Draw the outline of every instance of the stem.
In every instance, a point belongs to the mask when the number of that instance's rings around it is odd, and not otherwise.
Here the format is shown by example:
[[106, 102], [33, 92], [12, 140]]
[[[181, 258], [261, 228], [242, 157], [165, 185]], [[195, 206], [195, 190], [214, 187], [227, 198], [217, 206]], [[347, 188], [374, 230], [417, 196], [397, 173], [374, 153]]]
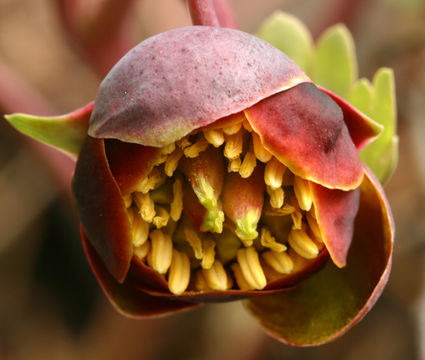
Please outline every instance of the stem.
[[193, 25], [199, 25], [219, 27], [234, 28], [238, 28], [235, 16], [231, 7], [228, 0], [188, 0], [188, 3]]

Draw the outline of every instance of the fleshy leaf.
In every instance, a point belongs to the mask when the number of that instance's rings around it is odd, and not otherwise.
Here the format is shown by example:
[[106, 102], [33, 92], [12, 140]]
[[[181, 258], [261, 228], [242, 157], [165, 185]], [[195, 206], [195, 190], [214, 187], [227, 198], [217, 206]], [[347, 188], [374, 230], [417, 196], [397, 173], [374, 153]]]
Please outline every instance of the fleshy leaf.
[[343, 114], [341, 110], [332, 99], [312, 84], [299, 84], [290, 89], [270, 97], [253, 106], [245, 111], [246, 116], [254, 130], [258, 133], [264, 146], [295, 174], [306, 179], [320, 184], [326, 187], [347, 190], [357, 188], [362, 181], [363, 171], [359, 157], [343, 119]]
[[17, 113], [4, 116], [17, 130], [30, 137], [36, 140], [56, 148], [75, 158], [78, 154], [87, 135], [87, 131], [89, 124], [89, 120], [95, 103], [91, 102], [85, 106], [70, 113], [61, 116], [45, 117]]
[[133, 251], [131, 240], [130, 225], [122, 196], [118, 185], [113, 176], [109, 167], [105, 152], [104, 141], [87, 137], [79, 156], [72, 185], [73, 192], [76, 202], [79, 215], [84, 231], [87, 235], [88, 240], [99, 255], [107, 269], [118, 282], [123, 282], [130, 266]]
[[343, 25], [339, 24], [328, 29], [322, 34], [317, 43], [315, 58], [313, 63], [312, 78], [315, 83], [330, 90], [343, 98], [347, 98], [350, 89], [352, 84], [357, 78], [357, 63], [354, 44], [349, 30]]
[[391, 256], [393, 244], [393, 221], [391, 212], [381, 186], [372, 173], [366, 170], [366, 175], [361, 186], [360, 205], [355, 224], [355, 232], [345, 268], [339, 269], [330, 262], [323, 270], [301, 283], [293, 289], [283, 293], [271, 296], [252, 298], [246, 302], [247, 307], [271, 335], [284, 342], [299, 346], [316, 345], [328, 342], [340, 336], [361, 320], [374, 304], [381, 293], [388, 279], [391, 265]]
[[354, 83], [352, 87], [349, 95], [348, 100], [354, 107], [368, 116], [372, 116], [371, 111], [373, 96], [373, 86], [368, 79], [364, 78], [358, 79], [358, 81]]
[[313, 42], [311, 34], [305, 25], [295, 16], [280, 11], [276, 11], [263, 23], [257, 33], [257, 36], [265, 40], [283, 52], [290, 58], [305, 72], [309, 75], [313, 51]]
[[[396, 105], [394, 76], [392, 70], [387, 68], [382, 68], [374, 75], [372, 100], [369, 109], [370, 117], [385, 127], [379, 138], [362, 150], [360, 154], [362, 161], [368, 165], [382, 183], [385, 183], [390, 177], [395, 169], [398, 159], [398, 138], [396, 134], [396, 118], [397, 114]], [[357, 100], [359, 96], [352, 92], [351, 97]]]
[[254, 36], [237, 30], [202, 26], [193, 26], [173, 30], [157, 35], [144, 41], [134, 48], [117, 63], [101, 84], [90, 122], [89, 135], [102, 138], [113, 138], [128, 142], [151, 146], [163, 146], [179, 139], [194, 130], [212, 123], [221, 118], [239, 112], [265, 98], [303, 82], [312, 82], [286, 55], [266, 42]]

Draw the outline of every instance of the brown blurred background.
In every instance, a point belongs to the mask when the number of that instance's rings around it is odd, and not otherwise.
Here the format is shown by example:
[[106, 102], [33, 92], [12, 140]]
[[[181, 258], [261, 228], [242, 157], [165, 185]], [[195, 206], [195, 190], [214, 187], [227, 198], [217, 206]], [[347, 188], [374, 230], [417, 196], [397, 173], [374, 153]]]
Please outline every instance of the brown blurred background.
[[[72, 164], [64, 157], [35, 144], [13, 131], [4, 121], [0, 121], [0, 360], [66, 359], [139, 359], [144, 360], [191, 359], [284, 359], [288, 360], [345, 359], [408, 360], [425, 359], [425, 294], [423, 290], [425, 265], [425, 0], [232, 0], [241, 29], [254, 33], [263, 19], [277, 9], [294, 13], [305, 22], [316, 37], [327, 27], [337, 22], [345, 22], [353, 34], [357, 48], [360, 76], [371, 77], [378, 67], [389, 66], [395, 69], [399, 115], [400, 161], [398, 169], [386, 188], [394, 213], [397, 229], [393, 271], [388, 285], [377, 305], [363, 321], [342, 338], [328, 345], [316, 348], [295, 348], [284, 345], [266, 336], [259, 327], [245, 312], [240, 303], [210, 305], [190, 312], [153, 320], [137, 321], [128, 319], [118, 314], [103, 296], [88, 267], [79, 241], [77, 220], [69, 191]], [[65, 113], [94, 99], [101, 77], [74, 42], [71, 34], [65, 30], [55, 0], [0, 0], [0, 113], [23, 111], [41, 114]], [[135, 43], [160, 31], [191, 24], [184, 2], [180, 0], [137, 0], [126, 21], [125, 29]], [[102, 0], [86, 0], [78, 2], [94, 13]]]

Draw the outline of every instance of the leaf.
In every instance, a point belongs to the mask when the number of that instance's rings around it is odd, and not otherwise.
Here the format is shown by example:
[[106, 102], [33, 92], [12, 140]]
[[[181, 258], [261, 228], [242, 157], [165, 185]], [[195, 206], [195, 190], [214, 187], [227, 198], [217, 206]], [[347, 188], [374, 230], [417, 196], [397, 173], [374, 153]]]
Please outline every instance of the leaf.
[[70, 113], [55, 117], [43, 117], [19, 113], [4, 115], [7, 121], [20, 132], [36, 140], [56, 148], [66, 153], [74, 158], [79, 152], [86, 136], [89, 123], [89, 119], [94, 105], [94, 101], [85, 106]]
[[299, 19], [292, 15], [280, 11], [276, 11], [263, 23], [258, 32], [257, 36], [265, 40], [286, 54], [290, 58], [303, 70], [308, 74], [311, 72], [311, 63], [313, 52], [313, 43], [311, 34], [307, 28]]
[[348, 97], [348, 101], [356, 108], [362, 112], [366, 115], [370, 117], [372, 116], [371, 111], [373, 92], [373, 86], [368, 79], [362, 78], [353, 84], [352, 88]]
[[312, 79], [318, 84], [332, 91], [342, 97], [346, 99], [352, 84], [357, 78], [357, 63], [354, 43], [351, 35], [348, 29], [343, 25], [339, 24], [327, 29], [320, 37], [317, 44], [315, 58], [313, 64]]

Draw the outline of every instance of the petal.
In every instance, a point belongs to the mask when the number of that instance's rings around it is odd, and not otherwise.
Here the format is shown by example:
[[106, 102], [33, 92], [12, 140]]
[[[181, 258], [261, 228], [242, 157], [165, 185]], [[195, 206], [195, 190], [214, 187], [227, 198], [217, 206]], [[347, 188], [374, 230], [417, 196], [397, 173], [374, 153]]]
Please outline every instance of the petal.
[[101, 84], [90, 123], [89, 134], [94, 137], [111, 138], [152, 146], [162, 146], [179, 139], [193, 130], [211, 123], [220, 118], [240, 111], [273, 94], [303, 82], [310, 82], [307, 76], [284, 54], [264, 41], [249, 34], [237, 30], [202, 26], [194, 26], [177, 29], [157, 35], [140, 43], [118, 62]]
[[123, 282], [129, 268], [132, 254], [130, 226], [125, 207], [118, 185], [110, 171], [105, 151], [104, 141], [88, 137], [79, 155], [72, 186], [82, 226], [91, 244], [97, 252], [108, 270], [118, 282]]
[[342, 111], [344, 116], [344, 121], [349, 131], [351, 137], [358, 150], [360, 150], [379, 136], [383, 129], [381, 125], [370, 118], [354, 107], [348, 102], [337, 95], [326, 89], [321, 87], [317, 87], [322, 91], [328, 95], [338, 104]]
[[340, 109], [331, 98], [319, 90], [312, 84], [304, 83], [270, 97], [246, 110], [245, 113], [254, 130], [258, 133], [265, 147], [271, 152], [296, 175], [320, 184], [326, 187], [346, 190], [353, 189], [359, 186], [363, 177], [363, 171], [357, 151], [350, 137], [343, 120], [343, 115]]
[[393, 243], [393, 221], [390, 209], [382, 189], [375, 177], [368, 170], [361, 186], [360, 207], [356, 220], [355, 231], [346, 267], [342, 270], [330, 263], [321, 271], [292, 290], [276, 295], [251, 299], [245, 303], [251, 312], [272, 335], [284, 342], [295, 345], [316, 345], [330, 341], [340, 336], [362, 319], [374, 304], [380, 295], [388, 279], [391, 265], [391, 258]]
[[353, 235], [354, 227], [354, 220], [358, 211], [360, 190], [358, 189], [347, 191], [328, 189], [318, 184], [310, 183], [317, 221], [321, 231], [322, 238], [334, 263], [339, 267], [344, 267], [346, 264], [346, 259]]
[[149, 295], [137, 288], [131, 280], [127, 280], [121, 284], [114, 279], [106, 268], [95, 250], [87, 239], [83, 231], [81, 231], [81, 236], [84, 249], [91, 267], [104, 292], [116, 309], [125, 315], [137, 318], [146, 318], [174, 312], [199, 306], [197, 303], [192, 303], [176, 300], [172, 300], [162, 297], [156, 297]]

